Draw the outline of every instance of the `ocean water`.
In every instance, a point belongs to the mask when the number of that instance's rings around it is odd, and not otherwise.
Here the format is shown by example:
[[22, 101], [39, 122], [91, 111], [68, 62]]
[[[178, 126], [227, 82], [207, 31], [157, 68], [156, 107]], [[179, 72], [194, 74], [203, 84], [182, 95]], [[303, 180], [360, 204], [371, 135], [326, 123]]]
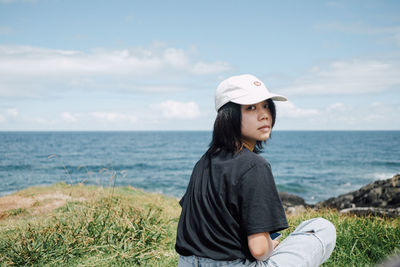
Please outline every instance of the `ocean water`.
[[[147, 191], [158, 192], [180, 198], [185, 191], [193, 166], [206, 150], [211, 139], [211, 131], [189, 131], [161, 132], [150, 132], [0, 132], [0, 196], [31, 186], [52, 184], [57, 182], [82, 183], [110, 186], [114, 183], [118, 186], [130, 186], [142, 188]], [[400, 172], [400, 131], [275, 131], [261, 155], [267, 159], [271, 164], [278, 190], [296, 194], [302, 197], [309, 203], [313, 203], [354, 190], [375, 180], [390, 178], [395, 174]]]

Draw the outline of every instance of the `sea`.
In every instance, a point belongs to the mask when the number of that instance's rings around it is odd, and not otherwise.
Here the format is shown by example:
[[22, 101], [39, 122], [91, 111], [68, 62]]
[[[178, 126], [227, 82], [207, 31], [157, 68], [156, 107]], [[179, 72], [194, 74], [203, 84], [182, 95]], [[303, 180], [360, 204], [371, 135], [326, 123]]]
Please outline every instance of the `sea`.
[[[180, 198], [184, 194], [194, 165], [207, 149], [213, 133], [209, 131], [145, 131], [103, 132], [4, 132], [0, 133], [0, 197], [28, 187], [49, 185], [60, 182], [71, 184], [81, 183], [102, 186], [129, 186]], [[400, 172], [400, 131], [274, 131], [260, 155], [270, 162], [278, 190], [298, 195], [311, 204], [355, 190], [376, 180], [387, 179]]]

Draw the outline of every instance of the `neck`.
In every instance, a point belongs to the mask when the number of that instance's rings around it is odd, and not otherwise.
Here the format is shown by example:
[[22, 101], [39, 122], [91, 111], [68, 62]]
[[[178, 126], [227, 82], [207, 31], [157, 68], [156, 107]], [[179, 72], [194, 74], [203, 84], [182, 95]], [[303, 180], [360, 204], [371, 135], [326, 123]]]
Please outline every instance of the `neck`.
[[253, 151], [255, 146], [255, 143], [246, 141], [247, 140], [242, 140], [242, 142], [243, 146], [250, 150], [251, 151]]

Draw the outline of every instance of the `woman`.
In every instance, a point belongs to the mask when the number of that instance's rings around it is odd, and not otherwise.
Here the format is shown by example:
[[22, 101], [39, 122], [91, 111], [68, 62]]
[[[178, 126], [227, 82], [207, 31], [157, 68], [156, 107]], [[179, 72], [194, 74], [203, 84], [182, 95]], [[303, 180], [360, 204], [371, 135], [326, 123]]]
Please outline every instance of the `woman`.
[[336, 233], [334, 226], [325, 219], [319, 218], [306, 221], [299, 225], [295, 231], [278, 246], [279, 242], [270, 238], [270, 234], [288, 228], [287, 220], [276, 187], [269, 163], [262, 157], [257, 154], [261, 151], [264, 142], [269, 138], [275, 122], [276, 112], [273, 100], [286, 101], [285, 97], [270, 93], [263, 83], [253, 75], [241, 75], [231, 77], [221, 82], [216, 91], [215, 104], [218, 113], [214, 125], [213, 138], [208, 150], [195, 165], [185, 194], [180, 201], [182, 211], [178, 225], [175, 249], [180, 255], [178, 267], [195, 266], [318, 266], [328, 259], [335, 245]]

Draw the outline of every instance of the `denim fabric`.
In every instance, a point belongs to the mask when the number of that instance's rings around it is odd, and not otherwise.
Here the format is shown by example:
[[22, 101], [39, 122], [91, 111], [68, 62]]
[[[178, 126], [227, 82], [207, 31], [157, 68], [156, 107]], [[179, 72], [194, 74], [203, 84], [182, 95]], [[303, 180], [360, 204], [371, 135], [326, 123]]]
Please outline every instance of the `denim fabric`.
[[206, 258], [199, 257], [195, 256], [180, 256], [178, 264], [178, 267], [190, 267], [194, 266], [199, 267], [215, 267], [230, 266], [234, 267], [245, 266], [245, 260], [241, 259], [239, 259], [231, 261], [218, 261]]
[[250, 262], [249, 260], [239, 259], [231, 261], [216, 261], [211, 259], [192, 256], [180, 256], [179, 260], [178, 267], [189, 267], [193, 266], [204, 267], [215, 267], [228, 266], [237, 267], [241, 266], [254, 267], [288, 267], [292, 266], [301, 267], [310, 267], [319, 266], [329, 258], [335, 246], [336, 240], [336, 230], [333, 224], [327, 220], [322, 218], [315, 218], [303, 222], [284, 240], [276, 248], [270, 257], [265, 261], [258, 261]]

